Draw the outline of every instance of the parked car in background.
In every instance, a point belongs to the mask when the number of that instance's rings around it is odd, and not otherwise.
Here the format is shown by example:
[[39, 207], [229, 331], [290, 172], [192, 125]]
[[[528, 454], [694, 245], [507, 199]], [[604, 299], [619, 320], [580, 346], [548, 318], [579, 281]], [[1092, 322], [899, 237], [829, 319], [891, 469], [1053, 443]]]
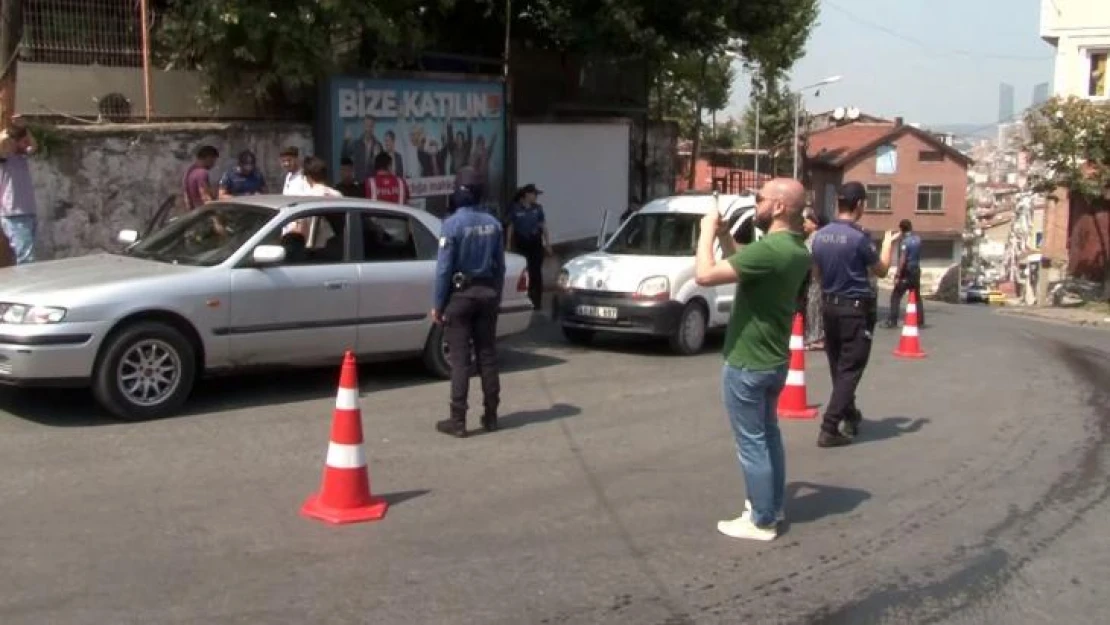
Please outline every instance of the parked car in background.
[[667, 338], [676, 354], [693, 354], [701, 350], [708, 330], [726, 326], [731, 312], [736, 284], [705, 288], [694, 281], [695, 255], [701, 219], [708, 211], [717, 210], [731, 220], [731, 231], [742, 245], [760, 238], [763, 234], [753, 225], [755, 198], [751, 195], [733, 195], [685, 194], [652, 201], [626, 220], [598, 251], [575, 258], [564, 264], [559, 276], [554, 309], [564, 335], [570, 343], [587, 344], [598, 333], [638, 334]]
[[[126, 250], [0, 269], [0, 384], [90, 386], [98, 402], [119, 419], [134, 420], [171, 415], [183, 405], [199, 376], [261, 367], [335, 365], [349, 348], [366, 361], [421, 356], [433, 375], [448, 378], [450, 371], [441, 328], [429, 319], [441, 222], [432, 215], [409, 207], [354, 198], [305, 198], [273, 195], [243, 197], [211, 204], [173, 220], [140, 240], [135, 230], [121, 233]], [[507, 271], [498, 336], [522, 332], [530, 325], [533, 309], [528, 297], [524, 257], [507, 253]]]

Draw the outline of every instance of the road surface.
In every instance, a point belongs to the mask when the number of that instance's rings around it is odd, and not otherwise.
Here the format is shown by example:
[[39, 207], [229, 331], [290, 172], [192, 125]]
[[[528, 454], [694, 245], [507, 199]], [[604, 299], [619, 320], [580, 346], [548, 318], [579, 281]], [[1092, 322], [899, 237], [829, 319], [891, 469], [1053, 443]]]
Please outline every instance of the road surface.
[[[298, 516], [299, 505], [319, 484], [336, 383], [335, 370], [205, 383], [186, 416], [141, 424], [115, 424], [100, 416], [86, 393], [0, 393], [0, 562], [0, 622], [6, 625], [203, 624], [635, 624], [1105, 623], [1101, 591], [1110, 575], [1110, 452], [1110, 332], [1000, 316], [985, 308], [932, 305], [923, 337], [926, 361], [897, 361], [890, 355], [898, 332], [879, 330], [873, 363], [861, 388], [860, 404], [867, 417], [859, 442], [845, 449], [817, 449], [815, 421], [786, 422], [789, 493], [785, 533], [771, 544], [729, 540], [715, 532], [716, 520], [738, 515], [745, 494], [720, 400], [718, 343], [702, 355], [679, 359], [653, 343], [608, 341], [588, 350], [563, 345], [554, 327], [541, 326], [505, 351], [503, 431], [459, 441], [434, 433], [432, 423], [445, 415], [447, 384], [427, 381], [414, 365], [362, 368], [363, 413], [374, 491], [393, 502], [385, 521], [335, 529]], [[827, 368], [820, 353], [808, 355], [811, 402], [828, 399]]]

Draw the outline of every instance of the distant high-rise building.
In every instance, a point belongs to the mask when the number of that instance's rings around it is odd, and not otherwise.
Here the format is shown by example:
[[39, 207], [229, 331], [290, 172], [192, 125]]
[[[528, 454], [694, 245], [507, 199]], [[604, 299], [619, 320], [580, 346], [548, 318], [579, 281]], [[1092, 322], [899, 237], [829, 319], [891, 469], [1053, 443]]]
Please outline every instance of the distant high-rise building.
[[1007, 83], [1001, 83], [999, 86], [999, 114], [998, 118], [999, 122], [1011, 121], [1015, 114], [1014, 95], [1014, 86]]
[[1049, 99], [1050, 87], [1049, 83], [1046, 82], [1035, 85], [1033, 89], [1032, 104], [1034, 106], [1038, 106], [1044, 103]]

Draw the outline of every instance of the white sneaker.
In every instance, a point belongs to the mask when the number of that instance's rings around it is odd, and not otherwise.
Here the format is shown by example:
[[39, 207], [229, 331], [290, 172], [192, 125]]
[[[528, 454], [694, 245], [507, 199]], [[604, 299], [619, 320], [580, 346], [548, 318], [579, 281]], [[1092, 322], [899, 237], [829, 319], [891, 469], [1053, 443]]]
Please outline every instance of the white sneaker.
[[[784, 510], [780, 510], [776, 513], [775, 522], [778, 523], [783, 523], [785, 520], [785, 515]], [[752, 513], [752, 508], [750, 500], [745, 500], [745, 505], [744, 510], [749, 517]]]
[[773, 527], [767, 528], [762, 528], [755, 525], [751, 520], [749, 514], [745, 513], [736, 519], [718, 522], [717, 528], [720, 533], [733, 538], [766, 541], [771, 541], [777, 538], [777, 529]]

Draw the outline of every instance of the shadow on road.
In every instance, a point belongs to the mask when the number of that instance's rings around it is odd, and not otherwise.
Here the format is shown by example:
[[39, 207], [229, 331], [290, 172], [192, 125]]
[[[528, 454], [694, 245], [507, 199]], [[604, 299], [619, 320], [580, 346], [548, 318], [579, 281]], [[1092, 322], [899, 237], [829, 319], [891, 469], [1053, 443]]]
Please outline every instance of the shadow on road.
[[411, 499], [414, 499], [430, 493], [431, 491], [427, 489], [421, 489], [417, 490], [400, 491], [387, 493], [379, 493], [375, 496], [379, 496], [386, 500], [390, 506], [397, 506]]
[[527, 411], [520, 411], [502, 416], [499, 420], [499, 426], [503, 429], [514, 429], [579, 415], [582, 411], [579, 407], [563, 403], [558, 403], [546, 409]]
[[816, 484], [807, 482], [793, 482], [787, 485], [785, 511], [788, 524], [800, 524], [812, 522], [827, 517], [850, 513], [871, 497], [869, 492], [852, 488]]
[[[230, 410], [260, 408], [287, 403], [322, 399], [336, 395], [339, 372], [339, 358], [335, 367], [274, 371], [267, 373], [255, 373], [201, 380], [181, 413], [172, 418]], [[18, 389], [0, 388], [0, 410], [39, 424], [55, 427], [83, 427], [119, 424], [97, 405], [87, 389]], [[361, 393], [423, 386], [440, 382], [428, 374], [418, 360], [368, 364], [358, 367]], [[506, 345], [499, 353], [502, 373], [533, 370], [563, 364], [563, 359]]]
[[885, 440], [920, 431], [926, 425], [932, 421], [926, 418], [913, 418], [901, 416], [897, 416], [876, 420], [864, 420], [860, 428], [860, 434], [853, 440], [854, 444]]

